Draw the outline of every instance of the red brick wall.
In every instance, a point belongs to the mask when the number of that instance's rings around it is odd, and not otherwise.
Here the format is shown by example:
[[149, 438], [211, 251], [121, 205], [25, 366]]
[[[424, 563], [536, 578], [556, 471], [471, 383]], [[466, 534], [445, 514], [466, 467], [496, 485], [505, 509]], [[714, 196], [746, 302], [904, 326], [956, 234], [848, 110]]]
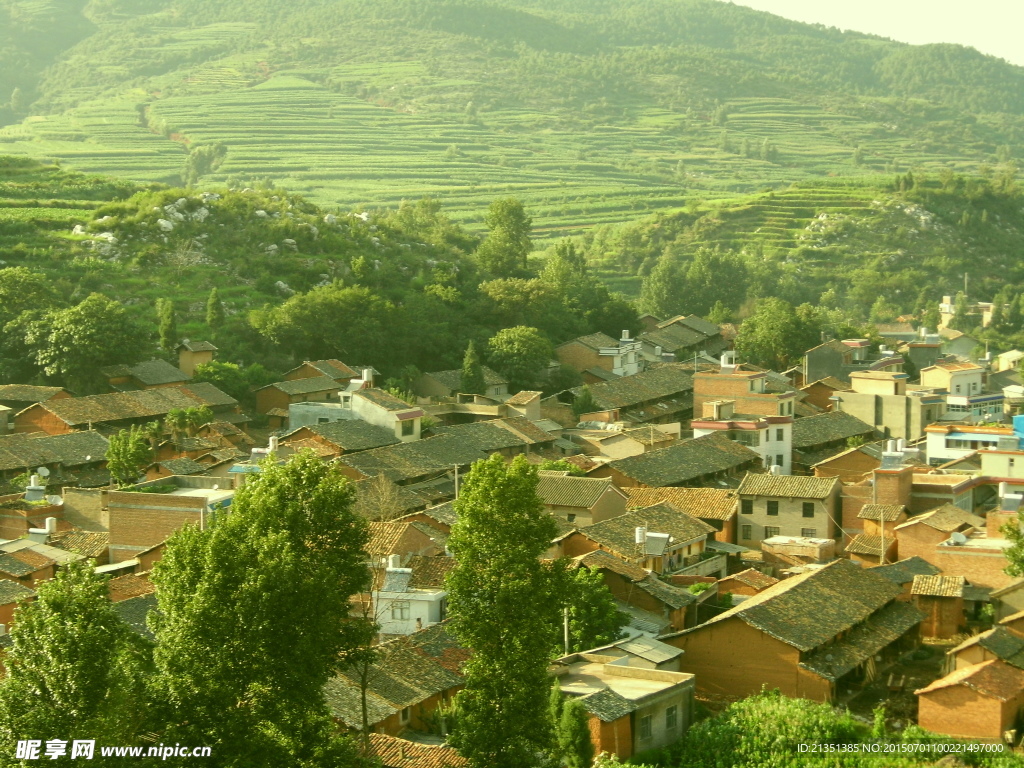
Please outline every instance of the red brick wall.
[[875, 503], [882, 504], [899, 504], [909, 507], [911, 499], [911, 491], [913, 483], [913, 467], [908, 466], [897, 470], [878, 470], [874, 473], [875, 483]]
[[17, 414], [13, 423], [15, 433], [31, 432], [37, 432], [41, 431], [51, 435], [64, 434], [74, 431], [69, 425], [41, 406], [35, 405]]
[[[921, 522], [917, 524], [908, 526], [897, 531], [899, 558], [905, 559], [915, 556], [919, 556], [935, 565], [941, 568], [935, 560], [935, 550], [938, 543], [949, 538], [949, 534], [938, 531]], [[957, 575], [954, 571], [949, 575]]]
[[561, 364], [571, 367], [580, 372], [584, 371], [590, 368], [597, 367], [610, 371], [614, 360], [610, 357], [601, 357], [598, 352], [576, 342], [570, 342], [555, 349], [555, 355]]
[[274, 387], [269, 387], [256, 392], [256, 408], [259, 413], [266, 413], [270, 410], [276, 408], [287, 409], [290, 403], [290, 399], [288, 395], [282, 391]]
[[627, 716], [611, 722], [603, 722], [596, 718], [591, 718], [590, 723], [591, 736], [595, 744], [595, 750], [598, 755], [602, 751], [614, 754], [623, 759], [631, 757], [633, 753], [632, 742], [632, 732], [631, 717]]
[[[947, 547], [939, 548], [935, 547], [928, 555], [921, 555], [924, 559], [941, 569], [945, 575], [963, 575], [971, 585], [996, 589], [1009, 585], [1015, 579], [1004, 572], [1007, 562], [1002, 550], [981, 551], [974, 549]], [[906, 558], [901, 541], [899, 553], [901, 558]]]
[[110, 538], [110, 551], [111, 563], [132, 557], [138, 552], [159, 544], [180, 528], [189, 523], [199, 524], [204, 500], [191, 497], [184, 497], [161, 494], [149, 494], [110, 492], [108, 501]]
[[1004, 731], [1012, 727], [1021, 703], [1021, 696], [1001, 704], [998, 700], [985, 697], [965, 686], [960, 685], [936, 690], [919, 696], [918, 724], [927, 730], [959, 738], [1001, 739]]
[[945, 639], [955, 636], [965, 623], [965, 618], [962, 598], [923, 596], [918, 596], [917, 601], [917, 607], [927, 615], [921, 625], [921, 635], [925, 637], [933, 637]]
[[815, 477], [837, 477], [844, 483], [858, 482], [879, 465], [879, 461], [860, 451], [855, 451], [844, 455], [823, 465], [816, 466], [813, 473]]

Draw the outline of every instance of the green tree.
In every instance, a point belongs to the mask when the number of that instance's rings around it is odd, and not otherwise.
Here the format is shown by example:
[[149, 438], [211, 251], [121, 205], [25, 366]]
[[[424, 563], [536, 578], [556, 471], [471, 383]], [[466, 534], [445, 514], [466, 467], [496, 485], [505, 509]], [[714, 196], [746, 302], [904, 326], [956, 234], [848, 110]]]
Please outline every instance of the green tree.
[[250, 391], [250, 384], [242, 368], [235, 363], [223, 362], [215, 360], [197, 365], [193, 374], [193, 381], [210, 383], [237, 400], [243, 401], [249, 399]]
[[583, 385], [578, 395], [573, 398], [572, 409], [574, 415], [578, 420], [584, 413], [592, 413], [601, 409], [595, 400], [592, 391], [588, 385]]
[[488, 343], [488, 361], [491, 367], [502, 374], [508, 379], [510, 387], [517, 391], [534, 386], [543, 378], [553, 353], [553, 346], [535, 327], [517, 326], [504, 329], [495, 334]]
[[530, 235], [532, 220], [525, 210], [521, 202], [514, 198], [503, 198], [492, 202], [485, 217], [489, 233], [477, 251], [477, 258], [484, 270], [496, 277], [514, 277], [526, 272], [527, 257], [532, 249]]
[[28, 105], [27, 101], [20, 87], [15, 87], [11, 93], [10, 102], [10, 108], [16, 115], [20, 115], [26, 112]]
[[173, 302], [167, 299], [158, 300], [157, 306], [159, 338], [159, 342], [162, 349], [166, 352], [172, 352], [177, 346], [179, 340]]
[[350, 599], [369, 585], [365, 548], [367, 537], [366, 522], [353, 512], [354, 491], [335, 466], [323, 463], [311, 451], [303, 451], [281, 465], [268, 460], [235, 496], [230, 514], [209, 516], [205, 529], [188, 525], [170, 538], [164, 557], [154, 570], [159, 610], [151, 620], [157, 638], [154, 689], [167, 725], [160, 735], [162, 741], [212, 745], [230, 758], [223, 764], [242, 767], [349, 765], [346, 742], [337, 738], [322, 691], [326, 682], [365, 643], [371, 627], [366, 621], [349, 617]]
[[[567, 608], [569, 615], [569, 652], [574, 653], [610, 644], [622, 637], [622, 629], [628, 622], [628, 616], [618, 609], [613, 596], [604, 582], [600, 572], [581, 567], [562, 572], [557, 592], [561, 600], [563, 609]], [[557, 627], [563, 628], [563, 616], [558, 614], [555, 618]], [[563, 650], [563, 643], [557, 646]]]
[[190, 436], [194, 436], [198, 429], [214, 420], [214, 415], [211, 409], [205, 406], [194, 407], [186, 408], [184, 412], [184, 423], [186, 432]]
[[658, 317], [667, 317], [677, 314], [684, 300], [683, 290], [684, 265], [678, 257], [667, 252], [658, 260], [656, 265], [642, 281], [640, 299], [640, 310]]
[[721, 300], [717, 300], [705, 318], [710, 322], [719, 325], [732, 322], [733, 313]]
[[23, 267], [10, 267], [0, 269], [0, 331], [9, 322], [13, 320], [23, 312], [33, 310], [49, 311], [58, 307], [60, 303], [60, 297], [54, 289], [51, 281], [46, 276]]
[[483, 369], [473, 341], [471, 340], [468, 345], [463, 360], [461, 375], [461, 392], [469, 394], [486, 394], [486, 386]]
[[1009, 305], [1006, 311], [1005, 321], [1005, 325], [1008, 332], [1019, 332], [1022, 328], [1022, 318], [1024, 318], [1024, 308], [1021, 303], [1023, 294], [1009, 297]]
[[143, 354], [147, 334], [129, 318], [124, 308], [117, 302], [95, 293], [76, 306], [50, 313], [43, 322], [33, 328], [26, 339], [44, 373], [60, 380], [68, 387], [80, 394], [104, 391], [107, 382], [100, 372], [102, 367], [117, 363], [134, 362]]
[[965, 294], [962, 291], [957, 293], [954, 303], [954, 314], [946, 325], [951, 329], [966, 332], [972, 328], [972, 322], [969, 317], [969, 305]]
[[107, 466], [112, 476], [121, 487], [135, 483], [144, 470], [152, 461], [152, 450], [150, 434], [147, 428], [136, 425], [127, 430], [123, 429], [110, 437], [106, 454]]
[[589, 714], [582, 702], [575, 698], [567, 698], [561, 708], [561, 715], [557, 725], [557, 737], [560, 754], [567, 768], [591, 768], [594, 757], [594, 750], [589, 725]]
[[[94, 573], [92, 561], [85, 560], [59, 569], [54, 579], [38, 584], [36, 601], [18, 606], [4, 659], [6, 674], [0, 684], [0, 747], [7, 758], [13, 757], [18, 739], [94, 739], [100, 744], [131, 744], [139, 734], [148, 712], [144, 682], [150, 661], [150, 646], [121, 620], [109, 600], [106, 579]], [[69, 765], [78, 762], [65, 758], [56, 764]]]
[[933, 304], [925, 310], [922, 316], [922, 324], [930, 333], [937, 333], [941, 320], [941, 314], [938, 307]]
[[210, 292], [207, 302], [206, 313], [206, 325], [212, 329], [218, 329], [223, 325], [224, 319], [224, 308], [219, 296], [219, 292], [217, 287], [213, 287]]
[[178, 408], [172, 408], [165, 416], [164, 422], [167, 429], [175, 440], [189, 429], [189, 417], [186, 409]]
[[555, 637], [550, 616], [556, 609], [549, 570], [539, 560], [557, 531], [553, 520], [545, 511], [536, 491], [537, 471], [520, 455], [509, 465], [498, 455], [476, 462], [465, 480], [455, 505], [459, 516], [448, 542], [457, 564], [446, 580], [453, 633], [473, 652], [463, 670], [467, 685], [457, 696], [458, 725], [450, 740], [475, 768], [527, 768], [538, 764], [538, 755], [548, 750], [554, 738], [546, 704], [549, 694], [548, 661]]
[[573, 476], [585, 476], [586, 472], [580, 467], [564, 459], [552, 460], [554, 459], [547, 459], [538, 464], [538, 471], [562, 471], [567, 472]]
[[784, 370], [794, 354], [793, 341], [799, 331], [799, 323], [793, 307], [783, 300], [774, 297], [759, 300], [754, 313], [741, 324], [735, 343], [737, 351], [747, 360], [774, 370]]

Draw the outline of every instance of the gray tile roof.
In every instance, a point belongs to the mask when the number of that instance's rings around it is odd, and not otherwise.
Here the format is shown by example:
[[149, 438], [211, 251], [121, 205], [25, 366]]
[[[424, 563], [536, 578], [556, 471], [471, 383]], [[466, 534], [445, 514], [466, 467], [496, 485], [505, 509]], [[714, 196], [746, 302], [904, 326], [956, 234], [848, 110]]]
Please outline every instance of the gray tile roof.
[[668, 504], [660, 504], [650, 507], [632, 511], [579, 529], [581, 533], [610, 550], [625, 556], [632, 556], [636, 551], [635, 531], [637, 527], [646, 527], [649, 533], [668, 533], [676, 543], [687, 541], [714, 533], [714, 528], [700, 520], [684, 513]]
[[158, 466], [169, 471], [172, 475], [191, 475], [204, 473], [208, 468], [206, 465], [198, 463], [192, 459], [185, 457], [172, 459], [157, 462]]
[[900, 585], [912, 583], [916, 575], [933, 575], [940, 574], [941, 570], [918, 556], [914, 556], [897, 562], [872, 568], [870, 572], [884, 577], [895, 583]]
[[[589, 386], [592, 395], [599, 408], [605, 409], [634, 407], [644, 403], [659, 400], [686, 393], [692, 406], [693, 377], [692, 373], [679, 364], [667, 364], [630, 376], [623, 377], [610, 381], [593, 384]], [[582, 391], [582, 386], [571, 390], [576, 396]]]
[[297, 395], [339, 390], [340, 386], [334, 378], [323, 376], [312, 377], [278, 382], [269, 385], [263, 388], [275, 388], [289, 395]]
[[574, 476], [565, 472], [549, 471], [539, 471], [537, 493], [546, 505], [590, 508], [611, 489], [616, 489], [610, 478], [594, 478]]
[[438, 435], [455, 438], [466, 445], [488, 452], [553, 442], [555, 438], [551, 435], [536, 427], [529, 420], [522, 417], [490, 420], [437, 428], [433, 431]]
[[120, 617], [127, 624], [138, 634], [150, 640], [155, 640], [155, 636], [147, 625], [147, 618], [149, 614], [157, 609], [157, 598], [155, 592], [119, 601], [113, 604], [114, 610]]
[[675, 324], [640, 334], [638, 339], [646, 344], [662, 347], [664, 353], [674, 353], [679, 350], [694, 347], [706, 342], [709, 337], [703, 333], [687, 326], [680, 324]]
[[465, 444], [459, 437], [452, 435], [441, 435], [431, 438], [344, 455], [338, 461], [357, 470], [368, 477], [383, 474], [395, 483], [450, 471], [455, 466], [467, 466], [480, 459], [486, 458], [486, 454], [477, 447]]
[[609, 466], [627, 476], [650, 487], [685, 485], [711, 474], [734, 471], [753, 462], [760, 462], [759, 454], [719, 434], [712, 434], [676, 443], [671, 446], [651, 451], [635, 456], [610, 462]]
[[637, 705], [609, 688], [604, 689], [580, 698], [581, 702], [588, 712], [604, 722], [611, 722], [627, 716], [637, 709]]
[[377, 388], [365, 388], [355, 391], [354, 396], [363, 398], [388, 411], [393, 412], [408, 410], [414, 408], [415, 406], [400, 399], [385, 390]]
[[15, 384], [0, 385], [0, 402], [7, 401], [18, 403], [27, 403], [44, 402], [64, 391], [63, 388]]
[[5, 579], [0, 579], [0, 605], [5, 606], [35, 596], [36, 592], [28, 587], [11, 580]]
[[102, 435], [92, 430], [59, 435], [15, 434], [0, 436], [0, 471], [30, 468], [34, 470], [37, 466], [58, 464], [64, 467], [75, 467], [104, 461], [109, 441]]
[[208, 382], [192, 382], [185, 386], [173, 386], [141, 391], [106, 394], [52, 400], [36, 406], [47, 410], [71, 426], [83, 426], [91, 422], [97, 424], [123, 420], [162, 417], [175, 408], [235, 406], [238, 402]]
[[[442, 371], [432, 372], [425, 375], [430, 377], [448, 389], [457, 392], [461, 392], [462, 384], [462, 373], [461, 369], [455, 369]], [[500, 386], [508, 383], [506, 378], [495, 371], [486, 366], [482, 366], [484, 381], [485, 385], [490, 386]]]
[[758, 474], [748, 473], [740, 485], [737, 492], [740, 496], [749, 495], [774, 497], [826, 499], [841, 485], [836, 477], [823, 478], [787, 475]]
[[367, 450], [395, 444], [400, 442], [393, 432], [382, 427], [361, 420], [351, 419], [310, 426], [308, 429], [322, 438], [346, 451], [354, 451]]
[[185, 338], [178, 346], [177, 349], [181, 349], [183, 347], [191, 352], [212, 351], [217, 351], [218, 348], [209, 342], [203, 341], [193, 341]]
[[111, 366], [101, 369], [102, 374], [108, 378], [131, 377], [139, 381], [145, 386], [153, 386], [186, 382], [191, 378], [178, 368], [164, 360], [154, 359], [130, 366], [124, 365]]
[[856, 436], [873, 434], [873, 427], [848, 413], [840, 411], [834, 411], [800, 418], [794, 420], [792, 431], [793, 448], [799, 450], [807, 449]]
[[603, 348], [617, 347], [619, 342], [610, 336], [601, 332], [598, 332], [578, 337], [559, 345], [558, 348], [574, 344], [579, 344], [593, 350], [599, 350]]

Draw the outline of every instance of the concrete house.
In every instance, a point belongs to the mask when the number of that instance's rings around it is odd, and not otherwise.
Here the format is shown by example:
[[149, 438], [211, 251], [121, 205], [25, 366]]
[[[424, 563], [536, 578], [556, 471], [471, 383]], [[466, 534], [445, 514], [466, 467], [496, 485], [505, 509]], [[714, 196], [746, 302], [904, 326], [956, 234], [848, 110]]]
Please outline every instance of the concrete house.
[[630, 338], [629, 331], [623, 330], [621, 339], [617, 341], [603, 332], [582, 336], [559, 345], [555, 349], [555, 356], [562, 365], [567, 366], [583, 374], [585, 383], [595, 383], [617, 377], [635, 375], [643, 370], [645, 362], [641, 354], [642, 342]]
[[401, 555], [394, 554], [388, 557], [386, 566], [373, 593], [374, 615], [383, 635], [406, 635], [441, 622], [446, 618], [446, 592], [444, 588], [444, 577], [454, 567], [455, 561], [448, 556], [412, 556], [403, 568]]
[[[424, 412], [419, 407], [413, 406], [383, 390], [375, 388], [364, 388], [351, 393], [351, 408], [356, 417], [366, 422], [391, 431], [397, 439], [404, 443], [420, 440], [421, 422]], [[343, 405], [347, 404], [343, 396]]]
[[565, 471], [550, 471], [540, 470], [537, 494], [542, 500], [547, 511], [569, 523], [579, 526], [587, 526], [626, 513], [627, 495], [612, 483], [611, 479], [574, 476]]
[[907, 374], [901, 373], [867, 371], [850, 374], [851, 391], [835, 393], [839, 398], [836, 409], [854, 416], [874, 429], [885, 437], [915, 439], [923, 435], [926, 426], [940, 419], [945, 412], [946, 399], [943, 393], [923, 388], [907, 390]]
[[946, 391], [946, 417], [951, 418], [988, 420], [1001, 417], [1003, 412], [1004, 398], [1002, 391], [986, 392], [985, 371], [980, 365], [969, 362], [939, 362], [920, 371], [921, 386]]
[[[425, 398], [450, 398], [462, 393], [462, 374], [461, 369], [455, 369], [422, 374], [413, 384], [413, 390], [417, 396]], [[485, 391], [479, 394], [490, 398], [503, 399], [508, 395], [508, 382], [506, 378], [486, 366], [482, 366], [485, 387]]]
[[[966, 424], [933, 424], [926, 427], [926, 451], [929, 464], [936, 466], [967, 457], [977, 451], [1000, 451], [1019, 452], [1024, 436], [1024, 417], [1014, 417], [1013, 426], [986, 426]], [[1014, 474], [1010, 470], [1015, 468], [1009, 461], [1005, 472], [999, 473], [1005, 476]]]
[[693, 419], [691, 423], [695, 438], [710, 434], [721, 434], [759, 454], [765, 468], [778, 467], [782, 474], [790, 474], [792, 470], [792, 440], [793, 416], [764, 416], [739, 414], [734, 411], [735, 402], [728, 399], [704, 402], [702, 417]]
[[836, 539], [840, 505], [840, 482], [834, 478], [818, 478], [763, 474], [748, 474], [738, 488], [739, 506], [738, 526], [739, 532], [737, 544], [757, 549], [762, 540], [778, 536]]
[[898, 585], [844, 559], [779, 582], [696, 627], [662, 637], [662, 641], [684, 650], [680, 670], [694, 674], [699, 688], [713, 694], [743, 697], [759, 693], [763, 687], [776, 688], [786, 696], [807, 698], [819, 702], [831, 701], [852, 683], [877, 675], [895, 658], [916, 644], [917, 628], [924, 616], [910, 603], [895, 600], [901, 591]]

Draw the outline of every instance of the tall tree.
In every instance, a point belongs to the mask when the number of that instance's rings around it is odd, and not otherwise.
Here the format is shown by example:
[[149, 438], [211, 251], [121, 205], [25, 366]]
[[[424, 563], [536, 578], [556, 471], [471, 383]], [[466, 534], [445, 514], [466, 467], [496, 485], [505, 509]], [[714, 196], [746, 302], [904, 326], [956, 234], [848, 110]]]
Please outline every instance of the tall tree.
[[61, 303], [58, 293], [46, 276], [23, 267], [10, 267], [0, 269], [0, 329], [23, 312], [31, 310], [47, 311], [55, 308]]
[[969, 317], [969, 305], [965, 294], [962, 291], [957, 293], [954, 303], [954, 313], [946, 325], [951, 329], [965, 332], [971, 329], [972, 323]]
[[501, 330], [490, 339], [488, 346], [488, 361], [493, 368], [507, 377], [511, 388], [518, 390], [534, 386], [543, 378], [553, 354], [553, 346], [535, 327], [518, 326]]
[[173, 439], [179, 438], [183, 433], [187, 433], [189, 426], [189, 417], [186, 409], [178, 408], [172, 408], [166, 415], [164, 421], [166, 427], [171, 433]]
[[562, 705], [560, 718], [557, 724], [557, 735], [560, 754], [567, 768], [591, 768], [594, 757], [594, 749], [589, 726], [589, 714], [583, 704], [577, 698], [567, 698]]
[[1006, 329], [1010, 332], [1016, 332], [1022, 330], [1022, 318], [1024, 318], [1024, 308], [1021, 303], [1023, 294], [1011, 295], [1009, 299], [1009, 305], [1006, 312], [1005, 321]]
[[219, 296], [219, 292], [217, 287], [213, 287], [210, 292], [207, 302], [206, 313], [206, 325], [212, 329], [216, 329], [222, 326], [224, 321], [224, 308]]
[[526, 271], [527, 257], [532, 249], [530, 235], [532, 220], [519, 200], [512, 198], [503, 198], [492, 202], [485, 217], [489, 233], [477, 251], [477, 258], [485, 270], [495, 277], [513, 277], [521, 275]]
[[682, 291], [685, 267], [678, 256], [666, 251], [659, 260], [648, 276], [643, 279], [641, 287], [640, 309], [657, 317], [668, 317], [678, 313], [683, 301]]
[[1009, 299], [1004, 291], [1000, 291], [993, 297], [992, 307], [989, 324], [989, 328], [997, 332], [1004, 332], [1006, 329], [1006, 305]]
[[115, 612], [108, 596], [106, 579], [96, 574], [89, 560], [62, 567], [53, 579], [39, 584], [36, 601], [19, 606], [10, 635], [11, 645], [4, 655], [5, 676], [0, 683], [0, 747], [7, 758], [14, 756], [16, 741], [31, 738], [68, 740], [70, 749], [73, 740], [91, 740], [107, 744], [130, 744], [139, 733], [147, 713], [144, 679], [151, 660], [149, 644], [129, 628]]
[[555, 608], [550, 572], [539, 560], [557, 531], [553, 519], [545, 513], [537, 492], [537, 471], [520, 455], [508, 466], [498, 454], [475, 463], [464, 481], [456, 506], [459, 518], [448, 541], [457, 563], [446, 582], [453, 633], [473, 651], [464, 668], [466, 687], [457, 695], [458, 725], [451, 741], [475, 768], [527, 768], [538, 764], [538, 756], [552, 744], [552, 729], [546, 704], [549, 695], [548, 662], [555, 635], [550, 618]]
[[473, 341], [470, 340], [464, 356], [461, 373], [461, 392], [469, 394], [486, 394], [486, 386], [483, 369]]
[[158, 302], [157, 306], [159, 330], [159, 342], [162, 349], [166, 352], [170, 352], [175, 349], [179, 341], [173, 302], [167, 299], [163, 299]]
[[27, 334], [26, 342], [33, 351], [37, 362], [47, 376], [56, 377], [80, 395], [105, 390], [106, 380], [100, 372], [101, 367], [117, 363], [134, 362], [143, 354], [147, 334], [132, 321], [123, 307], [117, 302], [95, 292], [76, 306], [50, 313], [43, 322], [34, 325]]
[[122, 430], [110, 437], [106, 455], [107, 465], [109, 472], [121, 487], [135, 483], [144, 470], [152, 460], [153, 455], [151, 441], [152, 431], [148, 428], [135, 425], [129, 430]]
[[[563, 608], [568, 610], [570, 653], [583, 651], [612, 643], [622, 637], [622, 629], [628, 622], [628, 616], [618, 609], [612, 594], [604, 582], [601, 573], [582, 567], [564, 571], [556, 569], [558, 594]], [[553, 617], [558, 627], [562, 627], [563, 616], [560, 612]], [[558, 648], [564, 647], [559, 643]]]
[[231, 514], [208, 520], [205, 530], [189, 525], [172, 536], [152, 578], [158, 586], [159, 613], [152, 625], [157, 636], [155, 689], [169, 724], [161, 736], [163, 740], [208, 745], [231, 758], [224, 765], [253, 767], [342, 765], [346, 745], [336, 738], [322, 690], [329, 677], [366, 643], [367, 623], [349, 618], [350, 598], [368, 587], [365, 546], [367, 539], [366, 522], [353, 512], [354, 490], [338, 470], [305, 450], [281, 465], [268, 460], [234, 497]]

